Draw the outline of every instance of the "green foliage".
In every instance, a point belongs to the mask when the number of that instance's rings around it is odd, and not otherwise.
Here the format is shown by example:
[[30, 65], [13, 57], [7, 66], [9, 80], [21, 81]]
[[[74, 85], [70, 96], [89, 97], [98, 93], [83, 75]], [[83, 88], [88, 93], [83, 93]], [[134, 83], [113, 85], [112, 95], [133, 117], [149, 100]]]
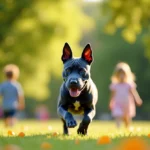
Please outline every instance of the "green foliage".
[[[118, 28], [122, 29], [121, 34], [122, 37], [127, 41], [132, 44], [135, 43], [136, 39], [137, 39], [137, 35], [141, 33], [143, 28], [149, 28], [150, 26], [149, 27], [150, 12], [149, 14], [150, 6], [150, 1], [148, 0], [108, 0], [103, 2], [103, 11], [105, 15], [108, 14], [109, 16], [108, 22], [107, 23], [105, 27], [105, 31], [110, 34], [114, 34]], [[149, 35], [150, 37], [150, 34]]]
[[[83, 13], [81, 9], [82, 5], [81, 5], [80, 1], [60, 0], [52, 1], [54, 0], [20, 0], [22, 1], [14, 0], [1, 0], [0, 3], [0, 67], [1, 73], [4, 65], [10, 63], [14, 63], [19, 66], [21, 71], [21, 75], [20, 80], [23, 85], [26, 95], [26, 96], [33, 97], [37, 99], [43, 99], [47, 98], [51, 91], [48, 89], [48, 85], [51, 81], [51, 75], [60, 76], [61, 74], [61, 67], [62, 67], [60, 59], [62, 52], [62, 48], [65, 42], [69, 42], [71, 46], [78, 55], [79, 49], [78, 43], [81, 37], [83, 31], [88, 31], [93, 24], [92, 20]], [[3, 80], [3, 75], [0, 73], [0, 79]]]

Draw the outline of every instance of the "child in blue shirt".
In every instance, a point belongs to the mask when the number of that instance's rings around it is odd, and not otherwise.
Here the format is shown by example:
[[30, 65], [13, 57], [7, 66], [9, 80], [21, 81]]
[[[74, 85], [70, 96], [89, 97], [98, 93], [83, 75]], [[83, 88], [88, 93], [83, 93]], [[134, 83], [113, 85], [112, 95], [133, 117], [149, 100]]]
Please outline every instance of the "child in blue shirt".
[[18, 67], [17, 66], [13, 64], [9, 64], [4, 67], [4, 72], [6, 79], [0, 86], [0, 94], [2, 97], [2, 106], [4, 113], [4, 118], [5, 126], [13, 126], [15, 121], [15, 117], [17, 110], [23, 110], [25, 106], [24, 99], [24, 93], [20, 83], [16, 80], [19, 78], [19, 72], [20, 72]]

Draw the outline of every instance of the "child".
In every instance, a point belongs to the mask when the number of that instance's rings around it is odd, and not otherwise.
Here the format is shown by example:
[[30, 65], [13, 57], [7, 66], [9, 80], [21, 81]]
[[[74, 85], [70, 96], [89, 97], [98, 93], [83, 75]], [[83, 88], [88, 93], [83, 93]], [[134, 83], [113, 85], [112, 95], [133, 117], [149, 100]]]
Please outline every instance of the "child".
[[14, 124], [15, 119], [15, 115], [17, 111], [17, 110], [21, 110], [24, 109], [25, 106], [24, 101], [24, 94], [21, 86], [19, 82], [17, 82], [17, 80], [19, 76], [19, 69], [16, 65], [12, 64], [11, 64], [4, 66], [4, 72], [6, 79], [6, 81], [1, 84], [0, 87], [0, 94], [2, 97], [2, 106], [4, 113], [4, 118], [5, 126], [13, 126]]
[[133, 117], [134, 117], [136, 113], [135, 108], [135, 102], [138, 106], [142, 105], [142, 101], [136, 89], [136, 85], [134, 81], [135, 79], [135, 77], [127, 63], [122, 62], [117, 64], [111, 79], [112, 82], [110, 86], [111, 93], [111, 97], [109, 105], [110, 108], [112, 113], [112, 116], [115, 118], [118, 129], [120, 126], [121, 121], [123, 121], [124, 122], [126, 127], [128, 127], [132, 118]]

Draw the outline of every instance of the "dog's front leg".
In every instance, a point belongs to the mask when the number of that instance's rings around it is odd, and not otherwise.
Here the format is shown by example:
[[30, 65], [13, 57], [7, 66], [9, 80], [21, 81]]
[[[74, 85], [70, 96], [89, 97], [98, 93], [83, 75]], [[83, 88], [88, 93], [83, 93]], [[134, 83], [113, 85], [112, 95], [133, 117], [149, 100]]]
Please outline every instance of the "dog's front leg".
[[66, 126], [70, 128], [72, 128], [76, 126], [77, 126], [77, 122], [76, 121], [73, 117], [71, 113], [66, 110], [63, 106], [59, 106], [58, 109], [58, 113], [61, 117], [66, 123]]
[[81, 122], [77, 131], [78, 134], [86, 135], [87, 134], [87, 130], [90, 123], [94, 117], [95, 115], [95, 109], [89, 109], [85, 111], [82, 122]]

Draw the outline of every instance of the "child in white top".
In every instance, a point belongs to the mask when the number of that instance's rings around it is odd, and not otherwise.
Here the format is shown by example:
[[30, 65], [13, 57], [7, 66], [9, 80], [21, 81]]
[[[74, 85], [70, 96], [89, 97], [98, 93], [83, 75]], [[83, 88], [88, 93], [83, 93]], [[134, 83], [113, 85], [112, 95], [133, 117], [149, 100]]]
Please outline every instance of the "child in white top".
[[135, 77], [127, 63], [121, 62], [116, 65], [114, 72], [111, 79], [112, 82], [110, 86], [111, 94], [111, 96], [109, 106], [111, 110], [112, 114], [113, 117], [115, 118], [118, 129], [120, 126], [121, 121], [123, 121], [124, 122], [126, 127], [128, 127], [133, 116], [134, 118], [135, 114], [136, 116], [135, 103], [139, 106], [142, 105], [142, 101], [136, 89], [136, 85], [134, 81], [135, 79]]

